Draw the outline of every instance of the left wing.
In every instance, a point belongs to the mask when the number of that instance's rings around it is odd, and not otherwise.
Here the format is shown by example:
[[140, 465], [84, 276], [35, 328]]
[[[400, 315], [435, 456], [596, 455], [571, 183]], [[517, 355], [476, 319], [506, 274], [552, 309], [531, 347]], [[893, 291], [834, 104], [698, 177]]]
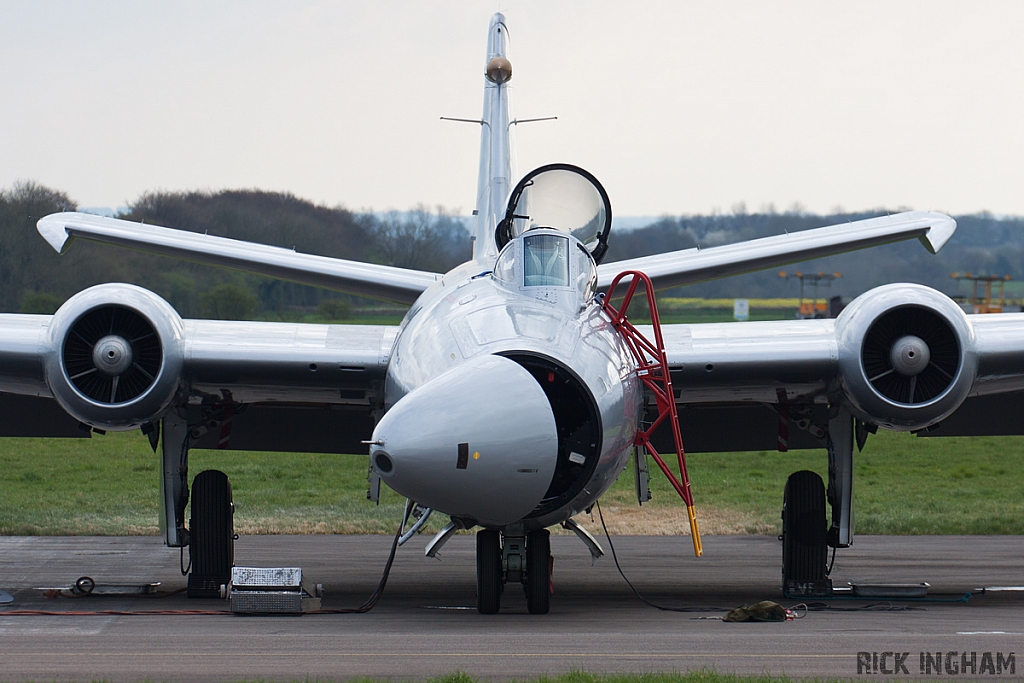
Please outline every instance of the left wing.
[[67, 212], [48, 215], [38, 221], [37, 230], [60, 254], [77, 238], [100, 242], [268, 276], [352, 294], [410, 304], [441, 275], [434, 273], [305, 254], [282, 248], [80, 213]]
[[[838, 348], [835, 332], [836, 320], [815, 320], [661, 325], [685, 449], [687, 453], [700, 452], [775, 450], [779, 447], [779, 405], [784, 403], [800, 407], [792, 411], [794, 419], [811, 419], [818, 426], [826, 422], [827, 403], [838, 378]], [[790, 432], [784, 448], [824, 448], [824, 440], [805, 430], [789, 429], [787, 424], [782, 430]], [[669, 451], [675, 448], [666, 429], [655, 432], [655, 447]], [[653, 335], [649, 327], [637, 326], [651, 340]]]
[[914, 238], [918, 238], [931, 253], [936, 253], [955, 231], [956, 222], [942, 213], [915, 211], [764, 238], [706, 249], [694, 248], [598, 265], [598, 288], [605, 291], [618, 273], [628, 270], [641, 270], [650, 277], [656, 289], [663, 289], [715, 279]]
[[1018, 411], [1024, 406], [1024, 314], [966, 315], [950, 298], [928, 287], [910, 284], [883, 285], [860, 296], [836, 319], [663, 325], [663, 338], [687, 451], [735, 451], [825, 447], [828, 420], [842, 408], [867, 426], [936, 435], [1024, 434]]

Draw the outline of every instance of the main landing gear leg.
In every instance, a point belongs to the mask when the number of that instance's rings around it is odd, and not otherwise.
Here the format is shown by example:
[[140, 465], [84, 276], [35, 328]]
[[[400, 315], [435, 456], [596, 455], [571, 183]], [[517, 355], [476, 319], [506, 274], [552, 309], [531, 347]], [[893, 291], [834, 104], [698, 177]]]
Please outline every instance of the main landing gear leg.
[[[847, 548], [853, 544], [854, 524], [852, 501], [853, 471], [854, 423], [852, 416], [842, 409], [835, 418], [828, 420], [828, 435], [829, 479], [827, 493], [828, 501], [832, 509], [832, 522], [828, 534], [828, 545], [834, 548]], [[864, 437], [865, 441], [867, 437], [866, 431]]]
[[[852, 484], [853, 468], [853, 420], [849, 413], [840, 410], [837, 415], [829, 420], [827, 441], [829, 462], [829, 479], [827, 492], [820, 476], [810, 471], [799, 471], [789, 477], [785, 489], [782, 518], [783, 561], [782, 565], [783, 591], [787, 597], [823, 597], [831, 594], [832, 589], [827, 558], [829, 548], [849, 547], [853, 540]], [[826, 499], [832, 510], [832, 520], [829, 526], [826, 516]]]
[[189, 545], [189, 535], [185, 525], [185, 513], [189, 495], [188, 482], [188, 425], [186, 419], [172, 410], [161, 421], [161, 447], [162, 465], [161, 494], [162, 502], [159, 519], [161, 531], [165, 536], [166, 545], [170, 547], [183, 547]]

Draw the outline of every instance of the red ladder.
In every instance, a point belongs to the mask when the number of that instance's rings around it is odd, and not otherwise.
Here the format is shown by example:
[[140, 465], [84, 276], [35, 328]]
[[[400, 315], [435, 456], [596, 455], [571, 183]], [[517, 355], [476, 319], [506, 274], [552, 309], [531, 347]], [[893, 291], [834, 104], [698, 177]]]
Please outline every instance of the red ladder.
[[[624, 271], [614, 278], [602, 303], [614, 326], [620, 332], [638, 364], [637, 375], [644, 385], [655, 397], [659, 415], [647, 429], [638, 429], [634, 444], [651, 455], [686, 505], [695, 553], [698, 557], [702, 555], [702, 548], [676, 407], [667, 361], [653, 285], [649, 277], [641, 271]], [[643, 283], [648, 303], [655, 340], [652, 344], [627, 318], [627, 310], [640, 283]], [[678, 478], [652, 445], [650, 437], [666, 418], [670, 423], [676, 448], [680, 474]], [[612, 304], [612, 296], [621, 279], [631, 276], [621, 307], [617, 310]], [[639, 451], [635, 457], [642, 457]]]

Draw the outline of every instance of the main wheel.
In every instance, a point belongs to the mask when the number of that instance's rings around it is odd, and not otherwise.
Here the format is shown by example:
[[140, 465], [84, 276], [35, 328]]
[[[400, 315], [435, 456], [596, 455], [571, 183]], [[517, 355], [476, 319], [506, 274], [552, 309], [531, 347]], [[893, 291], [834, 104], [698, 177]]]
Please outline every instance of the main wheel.
[[527, 572], [524, 588], [526, 593], [528, 609], [531, 614], [548, 614], [551, 585], [551, 569], [550, 534], [547, 529], [531, 531], [527, 535], [526, 550], [527, 562], [526, 566]]
[[827, 542], [826, 497], [824, 484], [820, 476], [812, 471], [798, 471], [788, 478], [785, 489], [782, 515], [783, 565], [783, 592], [788, 596], [802, 596], [827, 595], [832, 590], [827, 575]]
[[477, 603], [478, 611], [483, 614], [494, 614], [499, 611], [501, 594], [503, 590], [502, 554], [499, 531], [495, 530], [484, 529], [476, 533], [477, 555]]
[[230, 483], [226, 474], [216, 470], [206, 470], [198, 474], [193, 481], [191, 496], [190, 537], [191, 572], [188, 578], [188, 598], [220, 597], [220, 587], [230, 581], [233, 562], [233, 544], [234, 540], [232, 495]]

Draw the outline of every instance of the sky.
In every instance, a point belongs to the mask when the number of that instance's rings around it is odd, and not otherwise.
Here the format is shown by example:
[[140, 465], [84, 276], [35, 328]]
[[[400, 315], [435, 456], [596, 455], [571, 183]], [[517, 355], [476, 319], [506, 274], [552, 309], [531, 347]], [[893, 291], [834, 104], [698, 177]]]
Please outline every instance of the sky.
[[475, 125], [440, 121], [440, 116], [480, 117], [487, 28], [494, 11], [505, 13], [511, 38], [515, 116], [522, 118], [557, 116], [559, 120], [518, 126], [518, 173], [552, 161], [579, 164], [601, 179], [619, 216], [799, 209], [820, 212], [905, 208], [1024, 216], [1024, 2], [805, 2], [564, 0], [485, 2], [442, 0], [352, 2], [90, 1], [0, 0], [0, 188], [28, 179], [65, 191], [82, 206], [124, 206], [144, 192], [249, 188], [288, 192], [326, 205], [361, 210], [405, 210], [421, 204], [469, 213], [475, 198], [479, 130]]

